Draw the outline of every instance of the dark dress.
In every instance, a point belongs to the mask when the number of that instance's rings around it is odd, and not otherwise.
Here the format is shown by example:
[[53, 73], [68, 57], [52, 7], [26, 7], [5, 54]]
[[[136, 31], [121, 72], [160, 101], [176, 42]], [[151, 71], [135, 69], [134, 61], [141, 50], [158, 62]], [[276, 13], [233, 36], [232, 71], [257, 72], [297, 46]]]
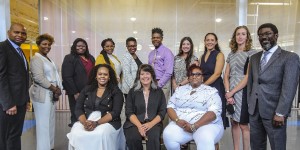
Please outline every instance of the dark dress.
[[[202, 71], [204, 79], [203, 78], [204, 82], [210, 78], [213, 74], [215, 69], [216, 62], [216, 58], [219, 52], [220, 51], [214, 50], [210, 52], [210, 54], [206, 62], [205, 63], [205, 59], [206, 51], [203, 55], [201, 59], [201, 63], [200, 67]], [[227, 117], [226, 116], [226, 105], [225, 90], [223, 82], [223, 80], [220, 76], [216, 81], [209, 85], [210, 86], [216, 88], [218, 91], [222, 101], [222, 114], [221, 114], [223, 122], [224, 128], [229, 127], [229, 122]]]

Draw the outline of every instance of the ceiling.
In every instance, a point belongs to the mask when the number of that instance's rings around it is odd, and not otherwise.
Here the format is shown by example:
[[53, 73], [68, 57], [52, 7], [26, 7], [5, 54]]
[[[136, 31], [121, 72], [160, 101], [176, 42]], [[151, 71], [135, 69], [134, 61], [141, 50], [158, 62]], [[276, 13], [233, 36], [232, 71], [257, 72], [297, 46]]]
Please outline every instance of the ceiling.
[[38, 36], [39, 32], [38, 10], [38, 0], [10, 0], [10, 6], [11, 22], [14, 23], [21, 23], [26, 27], [27, 31], [27, 42], [34, 41], [36, 40], [34, 39]]

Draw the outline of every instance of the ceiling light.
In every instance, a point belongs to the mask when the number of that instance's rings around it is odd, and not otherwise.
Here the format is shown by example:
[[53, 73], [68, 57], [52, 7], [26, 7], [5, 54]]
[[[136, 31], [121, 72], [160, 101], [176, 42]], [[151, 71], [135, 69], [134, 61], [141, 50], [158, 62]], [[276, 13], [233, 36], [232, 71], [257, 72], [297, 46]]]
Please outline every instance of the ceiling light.
[[84, 39], [89, 40], [89, 38], [87, 37]]
[[250, 5], [265, 5], [278, 6], [283, 6], [281, 5], [285, 6], [288, 6], [292, 4], [288, 3], [270, 3], [266, 2], [264, 3], [259, 2], [255, 3], [250, 3]]
[[72, 31], [72, 33], [76, 33], [76, 31]]
[[222, 19], [220, 18], [218, 18], [214, 21], [218, 22], [218, 23], [222, 21]]
[[42, 18], [45, 20], [46, 20], [50, 19], [47, 17]]
[[291, 52], [294, 52], [292, 49]]
[[138, 51], [142, 50], [142, 45], [141, 44], [137, 44], [137, 49]]
[[137, 34], [138, 32], [137, 31], [133, 31], [133, 34]]
[[135, 20], [136, 22], [136, 18], [135, 17], [131, 17], [130, 20], [134, 22]]

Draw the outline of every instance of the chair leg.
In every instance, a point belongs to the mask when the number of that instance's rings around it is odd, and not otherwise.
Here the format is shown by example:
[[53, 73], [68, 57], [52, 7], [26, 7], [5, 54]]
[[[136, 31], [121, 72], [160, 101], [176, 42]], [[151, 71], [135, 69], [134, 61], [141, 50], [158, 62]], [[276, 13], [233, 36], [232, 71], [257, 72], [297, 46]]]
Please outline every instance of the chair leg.
[[216, 143], [215, 146], [215, 150], [219, 150], [219, 143]]

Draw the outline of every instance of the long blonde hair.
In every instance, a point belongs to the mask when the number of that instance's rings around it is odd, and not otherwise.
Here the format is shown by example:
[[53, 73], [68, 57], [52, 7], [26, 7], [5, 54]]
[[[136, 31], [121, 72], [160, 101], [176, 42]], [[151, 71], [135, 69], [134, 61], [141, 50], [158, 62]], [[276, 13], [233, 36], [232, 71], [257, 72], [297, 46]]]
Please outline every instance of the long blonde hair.
[[245, 51], [249, 51], [251, 49], [252, 45], [252, 39], [249, 31], [247, 27], [248, 26], [237, 26], [232, 35], [231, 42], [230, 40], [229, 46], [234, 54], [238, 49], [238, 45], [236, 41], [236, 34], [237, 30], [242, 28], [246, 30], [247, 34], [247, 38], [245, 46]]

